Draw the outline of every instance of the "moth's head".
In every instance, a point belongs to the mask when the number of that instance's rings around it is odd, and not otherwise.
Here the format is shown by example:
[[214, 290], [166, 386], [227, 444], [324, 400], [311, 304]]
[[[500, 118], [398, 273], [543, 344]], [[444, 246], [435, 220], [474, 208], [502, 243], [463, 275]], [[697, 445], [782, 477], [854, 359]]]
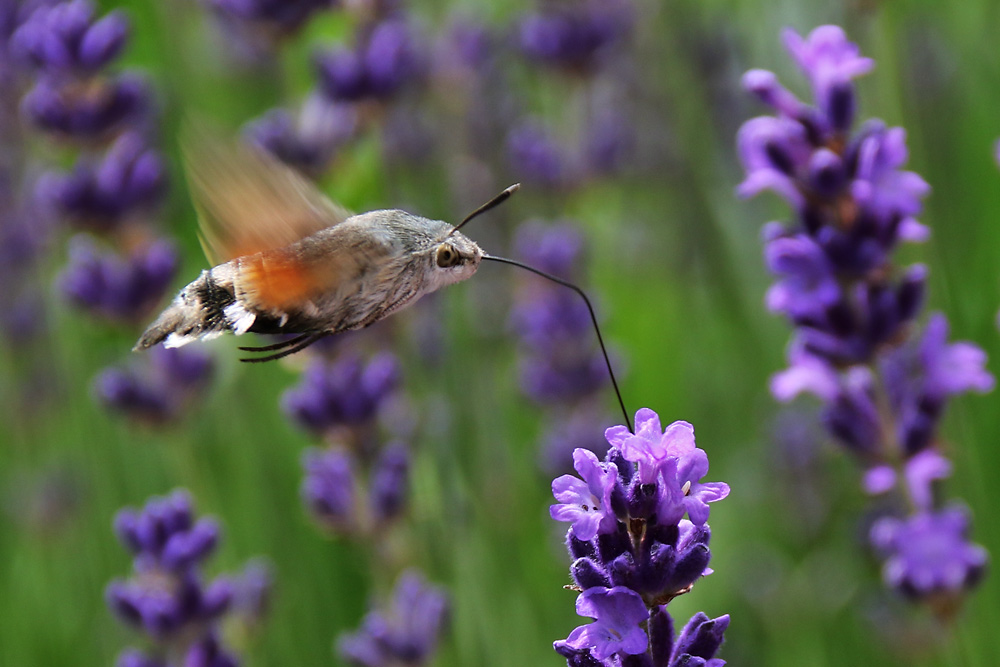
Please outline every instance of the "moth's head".
[[432, 271], [442, 285], [461, 281], [470, 277], [476, 272], [483, 256], [483, 252], [476, 243], [461, 233], [454, 232], [440, 240], [433, 249], [431, 255]]

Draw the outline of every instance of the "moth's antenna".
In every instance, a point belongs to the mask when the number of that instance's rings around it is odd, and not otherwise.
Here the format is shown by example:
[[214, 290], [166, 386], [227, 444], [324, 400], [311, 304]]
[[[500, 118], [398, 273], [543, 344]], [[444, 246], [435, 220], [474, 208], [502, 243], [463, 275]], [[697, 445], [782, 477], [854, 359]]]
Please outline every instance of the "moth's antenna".
[[462, 227], [476, 217], [494, 208], [505, 201], [520, 188], [520, 183], [515, 183], [500, 193], [492, 199], [475, 210], [464, 218], [448, 235], [449, 237], [456, 232]]
[[612, 365], [601, 334], [595, 312], [589, 299], [582, 289], [576, 285], [560, 278], [518, 261], [496, 256], [484, 254], [483, 259], [515, 266], [528, 271], [573, 290], [582, 297], [587, 307], [605, 360], [609, 375], [627, 426], [632, 431], [632, 424], [613, 371]]

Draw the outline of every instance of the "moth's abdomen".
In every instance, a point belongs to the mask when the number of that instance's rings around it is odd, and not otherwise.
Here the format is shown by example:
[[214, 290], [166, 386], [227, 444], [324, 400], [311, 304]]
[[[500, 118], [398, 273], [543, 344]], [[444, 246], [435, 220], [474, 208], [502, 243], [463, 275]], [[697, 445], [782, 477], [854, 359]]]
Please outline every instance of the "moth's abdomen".
[[147, 329], [136, 344], [135, 350], [145, 349], [162, 342], [168, 347], [178, 347], [199, 338], [214, 337], [228, 331], [244, 332], [253, 324], [255, 316], [239, 307], [234, 296], [230, 265], [223, 265], [211, 270], [203, 271], [199, 277], [183, 289], [174, 300]]

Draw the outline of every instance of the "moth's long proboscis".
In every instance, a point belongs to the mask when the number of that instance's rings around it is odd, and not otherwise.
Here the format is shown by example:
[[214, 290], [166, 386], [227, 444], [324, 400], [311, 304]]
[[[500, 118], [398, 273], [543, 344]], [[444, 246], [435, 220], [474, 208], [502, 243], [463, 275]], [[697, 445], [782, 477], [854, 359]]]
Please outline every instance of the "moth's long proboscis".
[[598, 321], [590, 300], [582, 289], [576, 285], [558, 277], [523, 263], [506, 258], [484, 254], [483, 259], [515, 266], [528, 271], [573, 290], [582, 297], [588, 309], [609, 374], [617, 398], [629, 431], [633, 431], [631, 420], [623, 400], [604, 341], [599, 328]]

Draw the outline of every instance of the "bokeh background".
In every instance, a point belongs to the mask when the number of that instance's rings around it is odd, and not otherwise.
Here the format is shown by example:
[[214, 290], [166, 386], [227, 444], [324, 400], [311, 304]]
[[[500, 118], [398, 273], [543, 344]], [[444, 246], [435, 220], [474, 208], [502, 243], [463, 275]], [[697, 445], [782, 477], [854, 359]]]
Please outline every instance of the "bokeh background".
[[[837, 23], [878, 65], [860, 84], [861, 115], [907, 128], [910, 163], [933, 187], [921, 220], [934, 231], [929, 243], [904, 249], [901, 259], [929, 264], [929, 307], [948, 313], [955, 338], [973, 340], [998, 358], [1000, 176], [992, 148], [1000, 130], [1000, 54], [995, 37], [1000, 7], [994, 0], [806, 2], [675, 0], [630, 4], [631, 17], [597, 67], [568, 71], [529, 57], [519, 45], [519, 26], [538, 6], [529, 1], [437, 2], [405, 7], [421, 55], [419, 75], [339, 145], [316, 179], [325, 192], [355, 211], [395, 207], [453, 222], [516, 179], [523, 190], [502, 208], [470, 225], [468, 233], [490, 252], [517, 255], [516, 230], [525, 221], [567, 222], [586, 244], [574, 274], [597, 301], [629, 410], [650, 406], [666, 420], [688, 419], [713, 463], [708, 479], [729, 482], [733, 494], [712, 508], [714, 574], [670, 605], [679, 619], [698, 611], [733, 616], [722, 655], [733, 665], [994, 665], [999, 663], [1000, 581], [990, 574], [948, 627], [884, 589], [865, 539], [868, 509], [855, 466], [810, 427], [816, 407], [807, 400], [781, 409], [766, 390], [769, 376], [782, 367], [788, 328], [762, 306], [768, 282], [757, 234], [764, 221], [789, 217], [774, 197], [741, 202], [732, 194], [742, 175], [733, 144], [740, 122], [765, 111], [739, 88], [739, 75], [753, 66], [771, 69], [801, 94], [807, 87], [781, 46], [780, 30]], [[105, 608], [104, 586], [130, 572], [130, 558], [111, 530], [115, 511], [183, 486], [224, 528], [219, 551], [205, 566], [209, 574], [236, 571], [252, 556], [268, 558], [275, 581], [271, 609], [260, 627], [227, 636], [247, 665], [335, 665], [334, 638], [357, 626], [372, 596], [385, 596], [402, 566], [416, 566], [452, 597], [452, 620], [433, 665], [562, 665], [550, 646], [577, 625], [562, 539], [565, 527], [548, 518], [553, 463], [544, 435], [569, 413], [524, 396], [518, 375], [525, 349], [509, 311], [536, 284], [507, 267], [483, 266], [475, 277], [355, 337], [344, 345], [393, 350], [402, 366], [398, 413], [379, 429], [403, 431], [413, 453], [408, 509], [380, 545], [326, 534], [311, 519], [300, 498], [302, 452], [317, 442], [282, 412], [281, 394], [301, 380], [303, 360], [254, 366], [240, 364], [232, 337], [204, 344], [216, 365], [209, 385], [164, 424], [142, 422], [102, 406], [93, 383], [103, 368], [142, 362], [129, 352], [144, 322], [113, 324], [67, 302], [57, 284], [73, 229], [52, 222], [35, 268], [30, 336], [6, 335], [0, 364], [0, 665], [105, 665], [137, 638]], [[180, 268], [161, 302], [206, 267], [182, 170], [178, 136], [185, 121], [199, 117], [228, 134], [275, 107], [297, 109], [317, 84], [314, 51], [352, 43], [365, 3], [315, 13], [300, 29], [273, 44], [266, 35], [233, 37], [205, 2], [98, 1], [99, 13], [121, 7], [133, 25], [129, 41], [112, 69], [140, 68], [154, 92], [151, 135], [169, 170], [169, 196], [150, 216], [180, 250]], [[1000, 555], [995, 477], [1000, 468], [1000, 422], [996, 394], [956, 400], [943, 427], [955, 469], [946, 489], [970, 504], [976, 541]], [[24, 150], [24, 173], [69, 166], [77, 150], [34, 131], [24, 119], [12, 133]], [[561, 167], [540, 148], [527, 160], [514, 143], [527, 122], [544, 128], [562, 150]], [[608, 425], [620, 423], [614, 396], [605, 384], [596, 395]]]

